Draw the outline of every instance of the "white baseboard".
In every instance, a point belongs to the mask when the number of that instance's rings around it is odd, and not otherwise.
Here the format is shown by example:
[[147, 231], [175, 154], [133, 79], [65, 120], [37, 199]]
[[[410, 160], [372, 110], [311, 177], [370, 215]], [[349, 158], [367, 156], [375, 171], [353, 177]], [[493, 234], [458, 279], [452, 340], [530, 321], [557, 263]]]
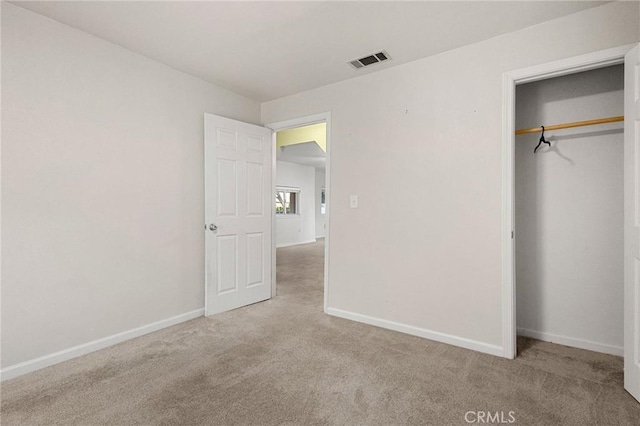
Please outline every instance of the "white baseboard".
[[577, 348], [589, 350], [596, 352], [604, 353], [619, 356], [624, 356], [624, 351], [623, 347], [618, 347], [570, 337], [556, 335], [551, 333], [542, 332], [521, 328], [517, 328], [517, 334], [521, 336], [528, 337], [544, 341]]
[[329, 307], [326, 311], [327, 314], [375, 326], [400, 332], [459, 347], [501, 357], [505, 355], [502, 347], [456, 336], [407, 325], [391, 321]]
[[0, 380], [4, 381], [31, 372], [65, 361], [117, 344], [127, 340], [147, 334], [184, 322], [200, 317], [204, 315], [204, 309], [202, 308], [149, 324], [73, 347], [47, 355], [34, 359], [13, 365], [0, 370]]
[[312, 239], [312, 240], [298, 242], [290, 243], [284, 243], [278, 244], [277, 243], [276, 248], [290, 247], [291, 246], [306, 244], [315, 243], [316, 241], [316, 239]]

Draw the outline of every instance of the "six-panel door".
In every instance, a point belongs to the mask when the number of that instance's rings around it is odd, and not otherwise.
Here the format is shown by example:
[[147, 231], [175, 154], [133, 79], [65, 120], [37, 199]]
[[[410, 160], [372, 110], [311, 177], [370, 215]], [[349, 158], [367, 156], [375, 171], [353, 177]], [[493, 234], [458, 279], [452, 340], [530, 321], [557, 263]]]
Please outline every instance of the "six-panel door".
[[206, 315], [211, 315], [268, 299], [271, 295], [271, 253], [272, 249], [271, 220], [272, 163], [271, 156], [272, 135], [269, 129], [205, 113], [205, 197]]

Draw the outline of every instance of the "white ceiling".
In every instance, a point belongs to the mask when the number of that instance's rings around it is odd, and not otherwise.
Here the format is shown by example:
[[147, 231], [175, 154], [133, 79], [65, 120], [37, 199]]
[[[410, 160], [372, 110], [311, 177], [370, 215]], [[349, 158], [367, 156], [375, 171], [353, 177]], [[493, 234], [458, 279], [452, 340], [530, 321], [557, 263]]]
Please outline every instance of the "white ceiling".
[[320, 170], [325, 170], [326, 162], [326, 154], [315, 141], [310, 142], [300, 143], [297, 144], [284, 146], [277, 149], [276, 155], [278, 161], [282, 161], [304, 165], [313, 167]]
[[[197, 77], [259, 101], [270, 100], [401, 64], [603, 4], [608, 2], [562, 1], [470, 1], [419, 1], [415, 2], [395, 1], [289, 1], [285, 2], [211, 1], [134, 2], [122, 1], [14, 1], [12, 3], [105, 39]], [[345, 62], [382, 50], [387, 50], [393, 60], [355, 71]]]

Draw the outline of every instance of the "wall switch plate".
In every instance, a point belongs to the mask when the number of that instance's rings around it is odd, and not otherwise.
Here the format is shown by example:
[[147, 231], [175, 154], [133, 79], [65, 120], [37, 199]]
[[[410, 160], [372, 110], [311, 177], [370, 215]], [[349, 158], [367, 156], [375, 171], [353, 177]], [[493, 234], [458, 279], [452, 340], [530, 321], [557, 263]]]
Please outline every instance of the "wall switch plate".
[[358, 208], [358, 195], [351, 195], [350, 198], [350, 207], [353, 208]]

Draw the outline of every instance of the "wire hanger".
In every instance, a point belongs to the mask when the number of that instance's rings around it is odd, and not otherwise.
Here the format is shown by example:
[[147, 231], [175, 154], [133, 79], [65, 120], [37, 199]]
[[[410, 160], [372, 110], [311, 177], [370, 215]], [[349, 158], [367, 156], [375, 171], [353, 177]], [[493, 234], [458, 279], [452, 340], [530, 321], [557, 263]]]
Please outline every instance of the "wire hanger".
[[535, 153], [542, 143], [545, 143], [549, 145], [550, 148], [551, 146], [551, 145], [549, 141], [545, 139], [544, 134], [544, 126], [541, 126], [542, 132], [541, 136], [540, 137], [538, 145], [535, 147], [534, 152]]

